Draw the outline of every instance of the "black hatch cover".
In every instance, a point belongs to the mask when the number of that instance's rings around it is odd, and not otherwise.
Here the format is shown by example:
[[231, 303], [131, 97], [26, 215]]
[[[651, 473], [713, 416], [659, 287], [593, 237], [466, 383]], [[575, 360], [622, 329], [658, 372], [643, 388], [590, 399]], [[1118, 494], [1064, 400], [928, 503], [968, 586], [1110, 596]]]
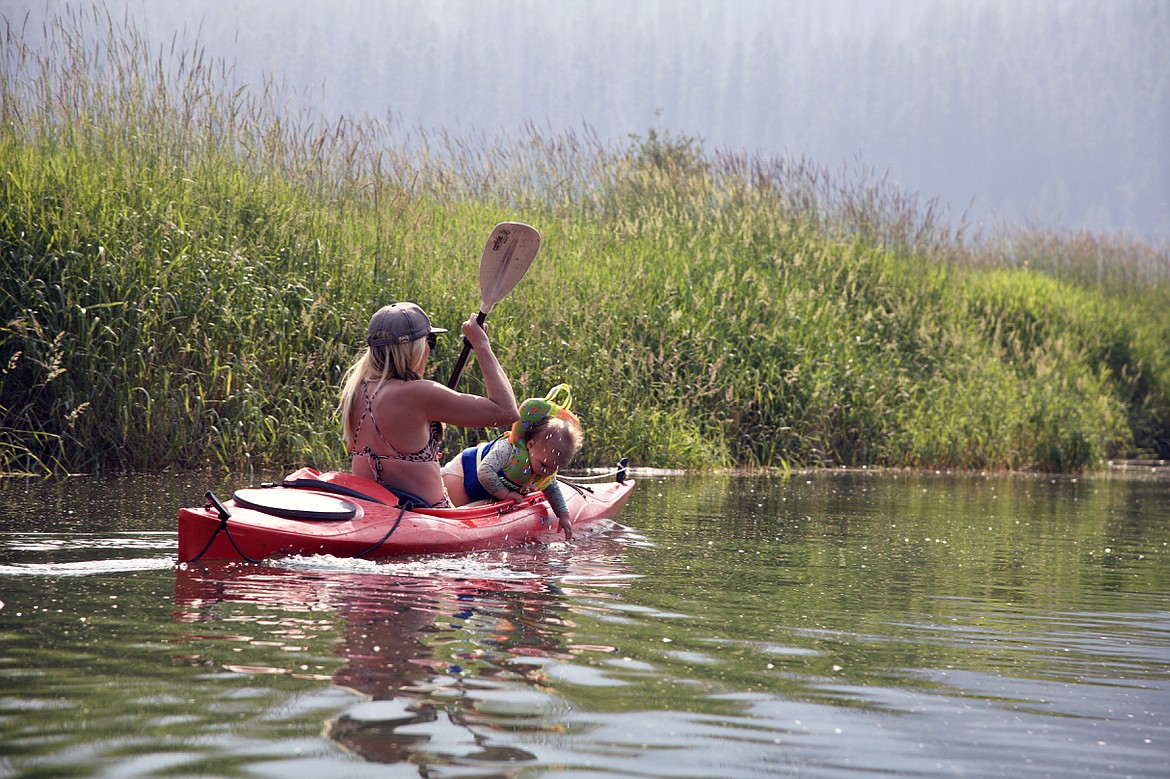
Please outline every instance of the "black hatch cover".
[[237, 490], [234, 494], [234, 501], [238, 506], [285, 518], [326, 521], [337, 521], [353, 519], [357, 512], [357, 506], [349, 501], [329, 496], [302, 491], [252, 488]]

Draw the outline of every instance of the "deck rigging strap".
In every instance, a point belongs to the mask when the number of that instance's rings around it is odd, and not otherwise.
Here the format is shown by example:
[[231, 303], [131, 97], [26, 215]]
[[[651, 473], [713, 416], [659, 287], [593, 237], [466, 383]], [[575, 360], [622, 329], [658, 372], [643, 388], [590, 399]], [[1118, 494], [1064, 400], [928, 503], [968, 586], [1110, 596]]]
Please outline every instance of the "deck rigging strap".
[[565, 486], [577, 491], [579, 494], [583, 494], [587, 492], [592, 494], [595, 491], [588, 485], [564, 480], [562, 477], [558, 476], [556, 480]]
[[360, 558], [374, 551], [384, 544], [394, 533], [397, 529], [406, 511], [413, 508], [413, 505], [408, 499], [399, 504], [400, 512], [394, 523], [385, 536], [369, 548], [352, 556], [355, 558]]
[[629, 459], [624, 457], [617, 464], [615, 470], [590, 476], [575, 477], [558, 474], [557, 478], [564, 483], [581, 483], [607, 480], [612, 478], [619, 483], [624, 483], [627, 478]]
[[355, 558], [364, 556], [372, 552], [384, 544], [396, 531], [405, 513], [416, 508], [433, 508], [432, 504], [408, 491], [386, 486], [399, 500], [398, 505], [400, 512], [393, 525], [384, 537], [372, 546], [364, 551], [354, 555]]
[[227, 508], [222, 504], [212, 491], [208, 490], [204, 495], [208, 501], [207, 508], [214, 508], [218, 515], [220, 522], [204, 547], [197, 555], [187, 562], [197, 562], [205, 555], [220, 532], [224, 533], [235, 550], [245, 561], [252, 563], [259, 563], [260, 561], [250, 557], [242, 551], [231, 535], [227, 522], [231, 515]]

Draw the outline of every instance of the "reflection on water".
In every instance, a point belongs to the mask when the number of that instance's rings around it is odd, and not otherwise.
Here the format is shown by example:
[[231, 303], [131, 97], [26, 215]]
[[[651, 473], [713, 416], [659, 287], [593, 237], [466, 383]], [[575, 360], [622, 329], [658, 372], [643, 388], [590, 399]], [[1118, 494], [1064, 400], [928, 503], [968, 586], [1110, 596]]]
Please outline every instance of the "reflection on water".
[[[752, 777], [777, 775], [1166, 776], [1170, 767], [1170, 482], [1164, 479], [1046, 478], [829, 473], [794, 477], [642, 477], [619, 530], [578, 543], [466, 556], [384, 561], [296, 558], [263, 565], [212, 563], [175, 567], [173, 526], [176, 507], [200, 492], [182, 480], [153, 480], [141, 495], [119, 499], [141, 512], [124, 526], [102, 513], [90, 481], [85, 505], [59, 525], [50, 516], [32, 517], [36, 489], [0, 484], [10, 514], [0, 521], [0, 775], [114, 775], [385, 776], [595, 776]], [[76, 500], [54, 485], [54, 506]]]
[[[338, 637], [332, 649], [343, 662], [328, 677], [333, 684], [361, 694], [361, 701], [326, 722], [323, 735], [348, 752], [379, 763], [511, 763], [536, 760], [535, 755], [517, 744], [501, 744], [490, 736], [504, 729], [514, 736], [560, 734], [567, 704], [546, 686], [545, 666], [569, 661], [582, 652], [614, 651], [612, 647], [575, 646], [566, 588], [589, 586], [596, 596], [629, 580], [619, 554], [605, 553], [605, 544], [578, 555], [553, 555], [527, 550], [399, 563], [300, 557], [278, 567], [217, 563], [182, 565], [177, 571], [175, 601], [177, 622], [204, 625], [232, 625], [224, 640], [236, 641], [242, 624], [265, 635], [259, 642], [251, 635], [248, 644], [300, 650], [310, 631], [325, 625]], [[306, 670], [235, 665], [229, 668], [246, 673], [289, 673], [303, 678]]]

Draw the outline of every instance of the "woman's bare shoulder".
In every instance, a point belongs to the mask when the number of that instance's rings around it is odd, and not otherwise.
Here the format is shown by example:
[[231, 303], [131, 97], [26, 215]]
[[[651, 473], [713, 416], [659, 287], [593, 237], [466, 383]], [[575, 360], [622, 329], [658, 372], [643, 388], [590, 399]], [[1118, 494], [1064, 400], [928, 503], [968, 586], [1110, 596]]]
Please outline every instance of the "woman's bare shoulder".
[[457, 408], [464, 396], [440, 383], [425, 379], [419, 379], [405, 382], [393, 382], [387, 387], [387, 391], [380, 393], [379, 404], [382, 408], [392, 408], [400, 413], [405, 412], [430, 419], [437, 419], [441, 421], [448, 421], [443, 418], [453, 407]]
[[388, 402], [394, 404], [401, 410], [428, 419], [461, 426], [493, 426], [505, 423], [499, 407], [486, 397], [462, 393], [435, 381], [422, 379], [404, 383]]
[[459, 397], [459, 393], [436, 381], [425, 379], [419, 379], [410, 381], [398, 383], [396, 397], [405, 400], [417, 399], [428, 400], [439, 398], [446, 398]]
[[413, 407], [431, 402], [435, 399], [442, 396], [442, 391], [446, 389], [432, 381], [421, 379], [408, 381], [392, 380], [385, 383], [376, 393], [375, 402], [378, 406]]

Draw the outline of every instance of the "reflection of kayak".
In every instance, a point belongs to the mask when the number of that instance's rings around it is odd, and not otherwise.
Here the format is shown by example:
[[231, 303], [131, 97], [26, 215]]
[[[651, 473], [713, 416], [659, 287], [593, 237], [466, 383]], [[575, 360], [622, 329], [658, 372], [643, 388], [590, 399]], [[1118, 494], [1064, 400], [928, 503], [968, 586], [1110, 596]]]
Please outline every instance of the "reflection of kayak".
[[[452, 509], [414, 508], [375, 482], [349, 474], [302, 468], [275, 485], [237, 491], [231, 500], [220, 503], [210, 492], [205, 507], [180, 509], [178, 521], [178, 557], [180, 562], [209, 558], [259, 560], [270, 556], [327, 554], [342, 557], [374, 558], [421, 554], [480, 551], [563, 539], [544, 493], [534, 493], [521, 503], [483, 503]], [[615, 518], [629, 498], [633, 480], [585, 486], [562, 481], [576, 533], [586, 532], [594, 525]]]
[[[570, 555], [550, 555], [538, 548], [503, 550], [470, 556], [371, 561], [315, 558], [242, 565], [236, 560], [211, 560], [177, 566], [173, 614], [179, 637], [193, 644], [194, 655], [182, 655], [196, 667], [252, 676], [282, 674], [294, 678], [325, 682], [361, 695], [325, 721], [321, 734], [335, 745], [365, 760], [413, 767], [410, 776], [428, 775], [427, 766], [449, 767], [464, 759], [481, 765], [536, 760], [536, 756], [501, 739], [497, 730], [516, 723], [510, 708], [499, 709], [500, 699], [528, 702], [532, 712], [558, 693], [546, 684], [543, 668], [569, 662], [574, 655], [613, 650], [592, 644], [576, 644], [563, 627], [574, 616], [573, 598], [560, 587], [568, 577], [575, 587], [594, 578], [606, 588], [626, 572], [623, 544], [604, 536]], [[532, 727], [558, 728], [536, 717]], [[451, 739], [453, 728], [466, 735]]]

